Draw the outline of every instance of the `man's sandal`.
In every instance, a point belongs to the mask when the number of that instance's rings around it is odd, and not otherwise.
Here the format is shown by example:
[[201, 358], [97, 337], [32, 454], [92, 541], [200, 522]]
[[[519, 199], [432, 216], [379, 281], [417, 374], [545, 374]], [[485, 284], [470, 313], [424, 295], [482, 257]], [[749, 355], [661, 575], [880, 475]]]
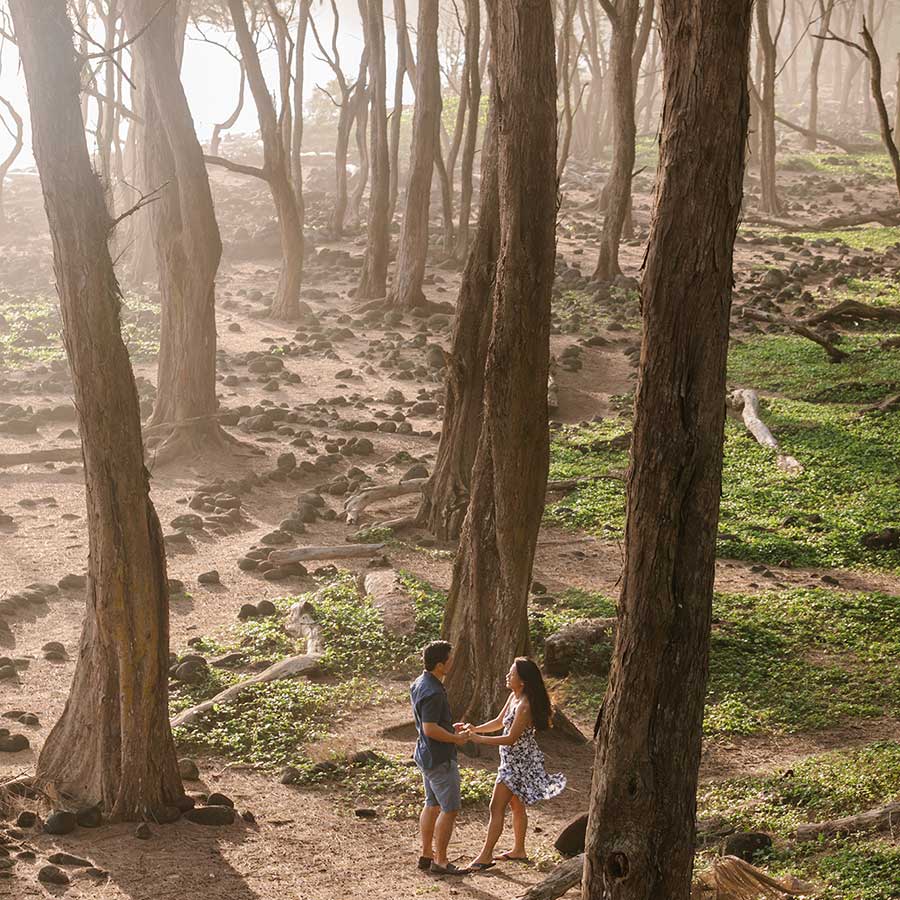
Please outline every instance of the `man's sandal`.
[[420, 856], [417, 865], [419, 870], [425, 871], [429, 871], [432, 862], [432, 858], [424, 856]]
[[492, 868], [497, 864], [494, 862], [483, 863], [479, 862], [475, 862], [470, 864], [468, 868], [470, 872], [482, 872]]
[[447, 875], [461, 876], [469, 874], [469, 868], [459, 868], [452, 863], [448, 863], [446, 866], [442, 866], [434, 861], [432, 861], [429, 870], [431, 874], [440, 876]]

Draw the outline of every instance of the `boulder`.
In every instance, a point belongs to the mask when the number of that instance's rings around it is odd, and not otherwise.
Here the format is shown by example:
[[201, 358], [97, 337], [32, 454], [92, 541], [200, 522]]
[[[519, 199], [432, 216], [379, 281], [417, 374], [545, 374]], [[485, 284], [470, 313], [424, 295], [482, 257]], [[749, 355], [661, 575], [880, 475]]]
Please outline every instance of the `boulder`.
[[409, 636], [415, 632], [416, 622], [415, 604], [411, 596], [402, 583], [396, 571], [389, 569], [369, 572], [362, 577], [362, 592], [380, 612], [387, 631], [398, 635]]
[[545, 654], [544, 667], [546, 673], [558, 677], [562, 677], [568, 675], [579, 656], [583, 656], [593, 648], [605, 644], [611, 649], [617, 621], [614, 617], [604, 619], [580, 619], [568, 624], [546, 639], [544, 650]]

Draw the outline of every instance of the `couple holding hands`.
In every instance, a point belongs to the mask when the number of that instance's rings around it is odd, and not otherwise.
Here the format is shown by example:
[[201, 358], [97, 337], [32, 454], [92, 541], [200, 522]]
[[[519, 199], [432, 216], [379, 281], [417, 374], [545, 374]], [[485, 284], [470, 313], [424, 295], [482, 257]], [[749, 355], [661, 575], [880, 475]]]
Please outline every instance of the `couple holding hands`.
[[[448, 641], [436, 641], [425, 647], [423, 653], [424, 673], [411, 685], [410, 694], [418, 734], [414, 757], [423, 777], [426, 801], [419, 820], [422, 849], [418, 865], [420, 869], [439, 875], [463, 875], [492, 868], [496, 864], [492, 853], [503, 830], [506, 808], [511, 807], [514, 841], [512, 849], [498, 857], [509, 860], [527, 860], [525, 845], [527, 825], [526, 806], [559, 795], [566, 786], [563, 774], [548, 775], [535, 734], [550, 727], [551, 704], [540, 670], [534, 662], [524, 657], [515, 659], [506, 677], [506, 684], [511, 692], [503, 708], [496, 718], [484, 724], [454, 723], [443, 682], [453, 665], [453, 648]], [[500, 764], [490, 806], [490, 820], [482, 850], [466, 869], [448, 862], [447, 851], [461, 802], [457, 746], [470, 741], [500, 748]]]

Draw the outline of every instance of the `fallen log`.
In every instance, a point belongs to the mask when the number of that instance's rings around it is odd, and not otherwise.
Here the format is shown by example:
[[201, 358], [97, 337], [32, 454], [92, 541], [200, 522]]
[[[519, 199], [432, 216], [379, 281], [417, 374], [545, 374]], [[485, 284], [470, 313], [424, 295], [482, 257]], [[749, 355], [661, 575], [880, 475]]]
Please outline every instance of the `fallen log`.
[[882, 400], [876, 403], [865, 406], [858, 413], [862, 415], [873, 412], [888, 412], [900, 409], [900, 394], [895, 394], [886, 397]]
[[742, 316], [748, 319], [778, 325], [787, 328], [801, 336], [805, 337], [822, 347], [833, 362], [843, 362], [848, 355], [835, 346], [823, 336], [818, 334], [803, 321], [776, 315], [759, 310], [743, 307]]
[[322, 655], [318, 653], [308, 653], [279, 661], [258, 674], [229, 687], [212, 698], [183, 711], [171, 719], [171, 726], [175, 727], [192, 724], [201, 716], [216, 706], [232, 701], [242, 692], [252, 685], [313, 674], [318, 668]]
[[347, 524], [358, 524], [359, 517], [365, 508], [372, 503], [381, 500], [391, 499], [401, 496], [421, 492], [428, 479], [414, 479], [396, 484], [378, 486], [360, 491], [348, 498], [344, 505]]
[[820, 230], [824, 231], [836, 228], [863, 225], [873, 222], [888, 226], [900, 224], [900, 206], [879, 210], [872, 210], [865, 212], [832, 217], [822, 220], [815, 226], [803, 230], [815, 231]]
[[573, 887], [581, 883], [584, 865], [584, 853], [564, 861], [559, 865], [543, 880], [530, 888], [521, 896], [520, 900], [555, 900], [563, 895]]
[[900, 801], [895, 801], [885, 806], [869, 810], [860, 814], [817, 823], [804, 824], [797, 827], [794, 836], [798, 841], [806, 841], [815, 840], [822, 836], [846, 835], [855, 833], [892, 830], [900, 824]]
[[282, 565], [288, 563], [315, 560], [340, 559], [365, 558], [377, 555], [384, 549], [385, 543], [377, 544], [352, 544], [345, 546], [313, 546], [272, 552], [268, 559], [276, 565]]
[[43, 450], [19, 453], [0, 454], [0, 468], [4, 468], [33, 463], [60, 462], [80, 462], [82, 458], [82, 449], [78, 448], [67, 448]]
[[803, 323], [807, 325], [814, 325], [844, 319], [863, 319], [890, 322], [900, 322], [900, 308], [887, 306], [883, 307], [878, 307], [848, 299], [843, 301], [832, 307], [804, 318]]
[[878, 146], [873, 143], [857, 144], [846, 142], [833, 136], [817, 131], [813, 131], [776, 114], [774, 117], [776, 122], [806, 137], [814, 137], [817, 142], [826, 143], [839, 148], [849, 154], [864, 152], [877, 152]]
[[756, 391], [747, 389], [740, 389], [733, 392], [731, 396], [731, 404], [734, 409], [741, 412], [744, 424], [759, 444], [774, 451], [776, 455], [776, 465], [783, 471], [789, 474], [802, 474], [803, 466], [793, 457], [782, 453], [779, 443], [760, 417], [760, 404], [759, 397]]

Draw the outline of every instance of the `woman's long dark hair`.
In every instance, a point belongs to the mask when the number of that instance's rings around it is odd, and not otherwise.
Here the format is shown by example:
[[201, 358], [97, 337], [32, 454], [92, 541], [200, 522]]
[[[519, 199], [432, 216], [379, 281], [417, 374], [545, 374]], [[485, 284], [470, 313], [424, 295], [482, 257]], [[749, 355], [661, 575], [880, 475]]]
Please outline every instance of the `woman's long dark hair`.
[[523, 692], [528, 700], [534, 727], [538, 731], [543, 731], [551, 728], [552, 705], [540, 669], [533, 661], [525, 657], [519, 657], [515, 659], [516, 672], [523, 683]]

